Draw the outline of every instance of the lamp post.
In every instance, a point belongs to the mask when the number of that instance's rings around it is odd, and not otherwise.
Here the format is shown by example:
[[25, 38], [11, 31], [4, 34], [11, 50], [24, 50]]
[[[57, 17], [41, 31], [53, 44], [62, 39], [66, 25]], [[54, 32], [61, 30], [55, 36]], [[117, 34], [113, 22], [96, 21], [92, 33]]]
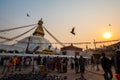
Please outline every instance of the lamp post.
[[94, 47], [96, 51], [96, 43], [95, 38], [93, 42], [94, 46]]

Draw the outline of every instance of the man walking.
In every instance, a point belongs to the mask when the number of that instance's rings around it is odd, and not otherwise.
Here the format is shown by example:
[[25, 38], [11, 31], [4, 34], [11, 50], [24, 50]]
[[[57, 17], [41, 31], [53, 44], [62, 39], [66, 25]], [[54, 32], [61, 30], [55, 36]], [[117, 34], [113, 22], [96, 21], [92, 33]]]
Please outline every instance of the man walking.
[[104, 79], [107, 80], [112, 80], [113, 77], [111, 69], [111, 60], [105, 56], [105, 53], [102, 53], [101, 64], [102, 67], [104, 71]]
[[84, 76], [85, 70], [85, 58], [84, 60], [83, 56], [80, 56], [79, 60], [80, 70], [80, 77], [82, 80], [86, 80]]
[[75, 65], [75, 73], [78, 73], [79, 65], [79, 60], [76, 55], [74, 59]]
[[115, 54], [115, 56], [113, 56], [112, 61], [113, 64], [115, 69], [117, 79], [120, 80], [120, 50], [117, 50]]

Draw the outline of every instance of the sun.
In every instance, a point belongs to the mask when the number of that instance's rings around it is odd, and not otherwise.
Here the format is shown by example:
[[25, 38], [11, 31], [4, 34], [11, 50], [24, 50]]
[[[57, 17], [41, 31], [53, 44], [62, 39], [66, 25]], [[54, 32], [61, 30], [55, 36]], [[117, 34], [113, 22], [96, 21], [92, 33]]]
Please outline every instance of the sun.
[[105, 32], [103, 35], [104, 38], [109, 39], [112, 37], [112, 33], [110, 32]]

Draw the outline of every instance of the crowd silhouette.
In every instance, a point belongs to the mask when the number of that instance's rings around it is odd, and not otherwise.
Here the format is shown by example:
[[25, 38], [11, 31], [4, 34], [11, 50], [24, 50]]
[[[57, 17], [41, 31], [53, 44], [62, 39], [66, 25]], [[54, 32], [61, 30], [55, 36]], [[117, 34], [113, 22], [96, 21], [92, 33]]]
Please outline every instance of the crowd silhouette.
[[[63, 75], [62, 77], [57, 75], [49, 75], [48, 73], [56, 71], [59, 73], [67, 73], [69, 69], [74, 70], [72, 71], [76, 74], [80, 74], [79, 79], [80, 80], [86, 80], [86, 76], [84, 76], [86, 69], [91, 68], [88, 70], [95, 71], [100, 71], [100, 69], [99, 67], [101, 66], [104, 72], [104, 79], [107, 80], [112, 80], [113, 76], [113, 74], [111, 68], [113, 66], [114, 66], [116, 73], [117, 78], [119, 78], [120, 70], [120, 65], [115, 63], [119, 63], [120, 53], [120, 51], [116, 52], [116, 55], [111, 58], [106, 57], [104, 53], [101, 54], [101, 58], [97, 58], [97, 59], [93, 56], [90, 57], [92, 58], [85, 58], [81, 55], [82, 56], [68, 57], [52, 57], [46, 56], [42, 57], [39, 55], [38, 57], [34, 57], [24, 56], [25, 57], [15, 56], [8, 57], [6, 56], [1, 56], [0, 63], [0, 67], [2, 68], [1, 73], [1, 75], [3, 75], [0, 80], [23, 80], [24, 77], [24, 79], [25, 80], [41, 80], [43, 78], [42, 80], [61, 80], [62, 78], [64, 80], [67, 79], [67, 76], [63, 78]], [[34, 66], [34, 73], [32, 70], [27, 73], [22, 73], [22, 71], [27, 69], [28, 68], [33, 68]], [[51, 78], [57, 78], [55, 79], [49, 79]], [[26, 79], [25, 76], [22, 75], [26, 75]], [[34, 65], [33, 63], [34, 60]], [[19, 73], [16, 73], [17, 72]], [[30, 77], [27, 77], [28, 76]], [[28, 79], [29, 78], [31, 79]]]

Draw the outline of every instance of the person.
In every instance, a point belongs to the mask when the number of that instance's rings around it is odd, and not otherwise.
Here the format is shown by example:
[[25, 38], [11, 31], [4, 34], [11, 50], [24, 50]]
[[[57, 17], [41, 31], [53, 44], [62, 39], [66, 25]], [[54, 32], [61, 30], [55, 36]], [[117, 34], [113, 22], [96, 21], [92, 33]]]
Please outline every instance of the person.
[[99, 59], [96, 59], [96, 71], [99, 71], [99, 63], [100, 63]]
[[22, 57], [17, 57], [15, 70], [17, 70], [18, 67], [19, 71], [21, 71], [21, 67]]
[[12, 66], [12, 72], [14, 72], [16, 67], [17, 56], [13, 56], [12, 59], [13, 68]]
[[11, 72], [13, 66], [11, 57], [9, 60], [8, 67], [8, 68], [7, 72]]
[[85, 60], [81, 55], [79, 59], [80, 70], [80, 74], [82, 75], [79, 77], [83, 79], [81, 80], [86, 80], [84, 76], [85, 68]]
[[5, 75], [6, 75], [8, 67], [9, 61], [9, 57], [4, 56], [6, 57], [2, 58], [4, 59], [3, 62], [4, 60], [3, 65], [2, 74]]
[[75, 73], [78, 73], [79, 67], [79, 61], [76, 55], [74, 59], [75, 65]]
[[66, 73], [67, 71], [68, 60], [66, 56], [64, 59], [63, 57], [63, 73]]
[[94, 56], [91, 56], [91, 71], [94, 70], [95, 61], [94, 60]]
[[70, 64], [72, 71], [74, 68], [74, 60], [71, 56], [70, 60]]
[[41, 63], [41, 58], [40, 54], [37, 58], [37, 65], [39, 66]]
[[112, 64], [110, 59], [106, 57], [105, 53], [102, 53], [101, 64], [102, 67], [104, 72], [104, 79], [107, 80], [112, 80], [113, 76], [111, 68], [111, 64]]
[[120, 62], [119, 64], [120, 60], [120, 50], [117, 50], [115, 56], [112, 57], [112, 62], [114, 66], [116, 74], [117, 79], [120, 80]]

